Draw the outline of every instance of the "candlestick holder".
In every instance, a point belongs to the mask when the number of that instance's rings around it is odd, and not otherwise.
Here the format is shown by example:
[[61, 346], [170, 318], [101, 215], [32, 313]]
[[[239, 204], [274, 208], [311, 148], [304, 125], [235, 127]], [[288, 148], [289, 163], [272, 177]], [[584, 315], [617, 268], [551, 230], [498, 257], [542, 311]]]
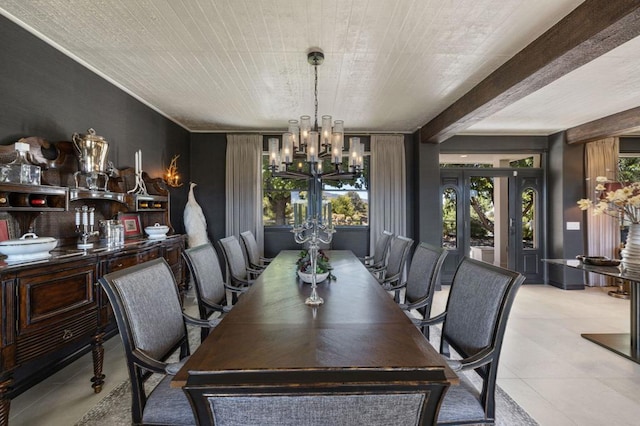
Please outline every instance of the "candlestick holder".
[[89, 238], [99, 234], [98, 230], [94, 230], [95, 212], [95, 208], [84, 205], [83, 206], [75, 208], [75, 221], [76, 231], [79, 235], [79, 239], [76, 248], [85, 250], [93, 247], [93, 243], [88, 241]]
[[133, 189], [126, 192], [131, 193], [137, 194], [148, 195], [147, 188], [146, 190], [146, 185], [143, 178], [142, 161], [142, 153], [139, 149], [135, 154], [135, 185]]

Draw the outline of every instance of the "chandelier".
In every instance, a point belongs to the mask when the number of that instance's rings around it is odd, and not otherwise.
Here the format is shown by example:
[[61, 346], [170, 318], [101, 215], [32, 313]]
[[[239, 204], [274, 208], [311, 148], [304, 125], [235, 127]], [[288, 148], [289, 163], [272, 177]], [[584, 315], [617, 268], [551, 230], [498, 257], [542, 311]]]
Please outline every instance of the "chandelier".
[[[332, 221], [331, 203], [322, 201], [322, 180], [353, 180], [362, 172], [364, 151], [364, 146], [357, 137], [350, 138], [347, 167], [343, 171], [344, 131], [344, 122], [336, 119], [332, 124], [332, 116], [322, 115], [322, 127], [318, 128], [318, 66], [324, 62], [324, 53], [312, 50], [307, 56], [307, 61], [314, 67], [314, 92], [315, 120], [312, 128], [311, 117], [307, 115], [300, 116], [300, 120], [289, 120], [288, 130], [282, 136], [282, 147], [278, 138], [269, 138], [269, 169], [274, 177], [292, 179], [304, 179], [309, 181], [307, 203], [297, 203], [293, 204], [294, 218], [293, 232], [297, 244], [309, 243], [309, 251], [312, 271], [311, 294], [305, 301], [306, 305], [315, 306], [321, 305], [324, 301], [317, 293], [316, 270], [319, 243], [329, 244], [335, 231]], [[323, 170], [322, 161], [326, 158], [330, 158], [331, 167], [327, 170]]]
[[[347, 170], [343, 170], [344, 132], [344, 122], [340, 120], [332, 121], [331, 115], [322, 115], [322, 127], [318, 127], [318, 66], [324, 62], [324, 54], [319, 51], [313, 51], [307, 54], [307, 60], [314, 68], [314, 94], [315, 120], [312, 128], [310, 115], [302, 115], [299, 120], [289, 120], [288, 131], [282, 134], [282, 147], [278, 138], [269, 138], [269, 168], [274, 176], [283, 178], [302, 179], [318, 176], [325, 180], [353, 179], [362, 171], [364, 151], [364, 145], [358, 137], [350, 137]], [[323, 171], [322, 160], [329, 157], [333, 169]], [[307, 163], [307, 169], [303, 168], [303, 163]]]

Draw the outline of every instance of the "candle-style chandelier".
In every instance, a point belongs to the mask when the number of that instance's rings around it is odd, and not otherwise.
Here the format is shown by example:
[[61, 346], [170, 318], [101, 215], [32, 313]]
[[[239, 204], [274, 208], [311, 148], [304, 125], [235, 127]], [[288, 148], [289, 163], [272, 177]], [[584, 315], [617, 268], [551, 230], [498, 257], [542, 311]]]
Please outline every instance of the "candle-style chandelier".
[[[318, 128], [318, 66], [324, 62], [324, 54], [319, 51], [311, 51], [307, 56], [308, 61], [314, 68], [314, 91], [315, 121], [312, 128], [310, 115], [302, 115], [299, 120], [290, 120], [287, 132], [282, 134], [282, 147], [278, 138], [269, 138], [269, 168], [273, 176], [290, 179], [305, 179], [310, 183], [306, 205], [298, 203], [294, 204], [294, 225], [292, 231], [298, 244], [309, 243], [309, 251], [312, 267], [311, 295], [305, 300], [306, 305], [316, 306], [325, 302], [317, 295], [316, 271], [319, 243], [329, 244], [335, 231], [332, 221], [331, 204], [322, 200], [322, 180], [353, 180], [362, 172], [364, 152], [364, 146], [357, 137], [350, 138], [348, 161], [345, 171], [343, 166], [344, 136], [344, 121], [336, 120], [332, 123], [331, 115], [322, 115], [322, 128]], [[332, 167], [323, 171], [323, 160], [329, 157]]]
[[[289, 120], [288, 131], [282, 134], [282, 147], [278, 138], [269, 138], [269, 167], [273, 176], [296, 179], [304, 179], [314, 176], [319, 176], [326, 180], [354, 179], [362, 171], [364, 151], [364, 145], [357, 136], [349, 139], [348, 170], [343, 170], [344, 132], [344, 122], [340, 120], [332, 121], [331, 115], [322, 115], [322, 127], [318, 128], [318, 66], [324, 62], [324, 54], [319, 51], [311, 51], [307, 56], [308, 61], [314, 68], [314, 94], [315, 120], [312, 128], [310, 115], [302, 115], [299, 120]], [[329, 157], [333, 168], [329, 170], [323, 170], [322, 159]], [[305, 161], [308, 165], [306, 171], [304, 165]]]

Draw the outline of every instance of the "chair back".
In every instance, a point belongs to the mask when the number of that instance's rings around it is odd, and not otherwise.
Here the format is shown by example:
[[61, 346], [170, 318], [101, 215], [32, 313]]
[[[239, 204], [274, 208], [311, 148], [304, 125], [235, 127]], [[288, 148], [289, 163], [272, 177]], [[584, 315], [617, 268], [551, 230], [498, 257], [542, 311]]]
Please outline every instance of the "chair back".
[[230, 236], [225, 238], [220, 239], [219, 242], [229, 272], [232, 276], [241, 280], [246, 280], [248, 277], [245, 256], [238, 240], [235, 236]]
[[224, 280], [220, 266], [218, 256], [212, 244], [208, 242], [202, 245], [184, 250], [183, 255], [189, 269], [194, 284], [199, 306], [201, 319], [206, 319], [211, 314], [205, 305], [221, 305], [226, 299]]
[[384, 265], [384, 263], [387, 258], [391, 241], [393, 237], [393, 233], [386, 230], [383, 231], [377, 240], [374, 248], [373, 259], [373, 266], [379, 266]]
[[[396, 378], [391, 385], [384, 377], [385, 371], [350, 372], [350, 378], [338, 383], [337, 378], [323, 377], [321, 386], [316, 386], [310, 380], [305, 386], [292, 386], [273, 377], [260, 378], [255, 376], [250, 383], [238, 377], [228, 381], [221, 380], [214, 386], [198, 383], [201, 379], [192, 375], [184, 388], [189, 397], [200, 426], [219, 425], [281, 425], [285, 426], [318, 425], [382, 426], [395, 425], [434, 425], [437, 408], [448, 385], [446, 381], [426, 380], [422, 378], [423, 371], [417, 371], [403, 379]], [[354, 375], [366, 375], [371, 377], [356, 380], [352, 380]], [[315, 371], [302, 373], [315, 375], [323, 374]]]
[[260, 265], [260, 259], [261, 257], [257, 242], [254, 235], [251, 231], [243, 231], [240, 235], [245, 254], [247, 261], [247, 265], [250, 267], [255, 267]]
[[385, 277], [393, 276], [401, 273], [406, 264], [411, 247], [413, 243], [412, 239], [402, 236], [393, 237], [390, 245], [388, 261], [385, 273]]
[[444, 260], [448, 253], [444, 248], [432, 246], [422, 242], [415, 249], [408, 272], [405, 299], [407, 304], [424, 306], [428, 307], [429, 311], [434, 292], [440, 278], [440, 273]]
[[470, 258], [463, 258], [454, 275], [446, 308], [446, 317], [442, 328], [441, 353], [448, 353], [448, 344], [463, 358], [469, 358], [481, 352], [491, 352], [490, 362], [474, 370], [483, 380], [480, 402], [484, 409], [486, 418], [495, 418], [495, 393], [496, 377], [500, 353], [508, 317], [517, 291], [526, 277], [518, 273]]
[[138, 360], [140, 353], [153, 360], [164, 361], [180, 347], [182, 356], [188, 355], [189, 351], [186, 327], [183, 318], [178, 289], [172, 270], [162, 257], [118, 271], [104, 275], [99, 281], [106, 293], [114, 312], [127, 360], [132, 389], [132, 421], [137, 424], [142, 422], [144, 409], [147, 399], [142, 382], [148, 372], [139, 366]]

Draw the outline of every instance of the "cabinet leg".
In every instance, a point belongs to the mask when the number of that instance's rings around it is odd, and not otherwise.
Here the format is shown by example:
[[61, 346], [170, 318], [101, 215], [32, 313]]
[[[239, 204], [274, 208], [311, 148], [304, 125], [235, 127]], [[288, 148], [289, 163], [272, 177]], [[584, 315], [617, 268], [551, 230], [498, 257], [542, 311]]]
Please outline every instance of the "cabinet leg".
[[94, 371], [94, 377], [91, 379], [92, 383], [92, 387], [95, 393], [101, 393], [103, 384], [105, 376], [102, 372], [103, 368], [104, 356], [104, 349], [103, 345], [105, 332], [101, 332], [94, 336], [92, 347], [92, 351]]
[[0, 426], [8, 426], [9, 422], [9, 415], [11, 399], [7, 398], [7, 394], [13, 382], [13, 379], [7, 379], [0, 382]]

